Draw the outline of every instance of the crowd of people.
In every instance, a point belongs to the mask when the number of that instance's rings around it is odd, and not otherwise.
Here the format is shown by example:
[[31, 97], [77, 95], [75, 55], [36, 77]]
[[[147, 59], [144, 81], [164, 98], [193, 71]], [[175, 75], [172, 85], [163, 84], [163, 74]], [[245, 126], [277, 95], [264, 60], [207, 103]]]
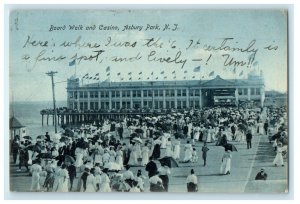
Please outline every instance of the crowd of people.
[[[224, 154], [220, 163], [220, 174], [227, 175], [231, 173], [231, 163], [233, 147], [228, 144], [235, 142], [244, 144], [248, 149], [252, 148], [251, 141], [254, 135], [268, 136], [271, 144], [276, 152], [276, 156], [273, 162], [274, 166], [284, 166], [284, 159], [287, 155], [288, 136], [287, 131], [287, 116], [285, 107], [275, 108], [258, 108], [254, 109], [238, 108], [225, 108], [215, 107], [196, 110], [188, 110], [178, 111], [162, 116], [143, 117], [136, 115], [116, 120], [112, 119], [100, 121], [96, 121], [92, 124], [85, 124], [76, 128], [67, 128], [61, 133], [40, 135], [34, 139], [15, 137], [11, 147], [13, 162], [18, 165], [20, 172], [24, 166], [32, 177], [31, 191], [76, 192], [109, 192], [113, 191], [130, 192], [168, 192], [170, 179], [173, 166], [169, 163], [174, 160], [177, 164], [186, 163], [196, 164], [202, 158], [203, 166], [207, 166], [207, 159], [210, 149], [208, 145], [224, 146]], [[198, 179], [193, 168], [186, 179], [186, 192], [194, 192], [198, 191]], [[161, 162], [160, 158], [170, 158], [170, 162]], [[195, 148], [196, 144], [201, 146], [200, 152]], [[135, 174], [132, 168], [138, 169]], [[144, 185], [149, 183], [149, 188]]]

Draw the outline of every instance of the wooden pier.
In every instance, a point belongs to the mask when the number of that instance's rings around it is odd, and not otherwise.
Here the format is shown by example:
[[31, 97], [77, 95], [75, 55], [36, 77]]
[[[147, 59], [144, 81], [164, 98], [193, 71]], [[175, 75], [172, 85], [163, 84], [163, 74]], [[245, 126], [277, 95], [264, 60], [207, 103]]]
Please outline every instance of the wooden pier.
[[[92, 123], [105, 120], [105, 119], [109, 119], [122, 120], [126, 117], [129, 117], [138, 115], [142, 117], [143, 117], [166, 114], [164, 113], [142, 112], [59, 112], [58, 111], [57, 116], [58, 125], [78, 125]], [[54, 115], [54, 111], [52, 110], [47, 111], [43, 110], [40, 113], [42, 117], [42, 125], [44, 125], [44, 120], [46, 117], [46, 124], [48, 127], [50, 119], [51, 117], [52, 119], [52, 124], [53, 126], [55, 122]]]

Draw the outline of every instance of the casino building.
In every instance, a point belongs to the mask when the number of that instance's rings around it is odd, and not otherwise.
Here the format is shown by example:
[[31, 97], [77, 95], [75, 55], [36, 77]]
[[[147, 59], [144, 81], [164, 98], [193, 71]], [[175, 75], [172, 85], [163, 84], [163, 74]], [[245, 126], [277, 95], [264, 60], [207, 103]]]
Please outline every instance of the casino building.
[[232, 105], [236, 106], [248, 101], [251, 101], [263, 106], [265, 98], [264, 81], [262, 74], [258, 75], [249, 74], [247, 79], [224, 79], [218, 76], [210, 80], [189, 80], [167, 81], [139, 81], [117, 82], [103, 81], [103, 82], [80, 85], [79, 78], [72, 77], [68, 79], [67, 90], [67, 94], [68, 108], [80, 110], [96, 110], [103, 109], [107, 110], [130, 109], [139, 109], [143, 108], [156, 109], [176, 109], [208, 107], [222, 105]]

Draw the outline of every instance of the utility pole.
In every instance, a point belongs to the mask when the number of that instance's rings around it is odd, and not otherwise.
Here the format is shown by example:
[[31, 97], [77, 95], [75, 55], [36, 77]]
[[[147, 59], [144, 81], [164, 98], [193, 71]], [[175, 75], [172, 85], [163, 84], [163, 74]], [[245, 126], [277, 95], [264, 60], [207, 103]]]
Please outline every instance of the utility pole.
[[57, 134], [57, 112], [56, 107], [55, 94], [55, 90], [54, 77], [53, 79], [54, 75], [58, 72], [54, 71], [49, 71], [51, 72], [47, 72], [46, 74], [51, 77], [52, 85], [53, 100], [54, 116], [55, 134], [56, 132]]

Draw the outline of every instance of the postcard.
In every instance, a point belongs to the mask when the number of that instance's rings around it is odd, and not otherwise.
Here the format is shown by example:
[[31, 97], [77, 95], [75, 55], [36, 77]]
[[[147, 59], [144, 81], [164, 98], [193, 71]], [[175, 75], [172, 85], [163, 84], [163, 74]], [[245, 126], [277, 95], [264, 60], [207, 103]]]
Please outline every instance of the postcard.
[[288, 95], [288, 11], [283, 9], [228, 9], [154, 10], [71, 10], [23, 9], [11, 11], [9, 19], [9, 73], [10, 113], [9, 186], [11, 192], [110, 192], [219, 193], [289, 193], [289, 172]]

